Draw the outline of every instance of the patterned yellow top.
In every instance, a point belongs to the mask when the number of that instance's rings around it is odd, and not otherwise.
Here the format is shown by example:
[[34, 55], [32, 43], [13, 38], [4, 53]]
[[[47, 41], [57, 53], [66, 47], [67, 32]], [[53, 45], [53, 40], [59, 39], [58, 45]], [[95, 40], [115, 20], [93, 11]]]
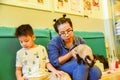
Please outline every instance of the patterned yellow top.
[[35, 77], [40, 77], [44, 75], [45, 75], [45, 74], [47, 71], [45, 64], [48, 62], [49, 62], [49, 61], [48, 57], [47, 52], [44, 46], [38, 45], [38, 46], [34, 48], [28, 49], [23, 48], [18, 51], [16, 57], [16, 67], [22, 67], [22, 71], [23, 75], [24, 76], [28, 78]]

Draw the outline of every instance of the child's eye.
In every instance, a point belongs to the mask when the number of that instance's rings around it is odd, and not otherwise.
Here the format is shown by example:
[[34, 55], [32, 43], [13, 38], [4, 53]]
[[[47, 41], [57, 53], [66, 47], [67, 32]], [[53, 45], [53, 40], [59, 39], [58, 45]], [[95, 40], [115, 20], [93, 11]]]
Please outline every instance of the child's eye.
[[23, 41], [20, 41], [21, 44]]
[[28, 42], [30, 40], [25, 40], [25, 42]]

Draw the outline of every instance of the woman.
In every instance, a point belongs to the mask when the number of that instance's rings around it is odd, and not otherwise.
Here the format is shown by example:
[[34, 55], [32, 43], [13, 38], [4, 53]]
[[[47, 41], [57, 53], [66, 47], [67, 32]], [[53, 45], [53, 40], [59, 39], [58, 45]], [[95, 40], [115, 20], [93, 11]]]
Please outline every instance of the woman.
[[49, 42], [48, 47], [48, 54], [51, 64], [56, 68], [62, 70], [66, 72], [71, 76], [72, 80], [87, 80], [88, 78], [88, 72], [89, 74], [90, 72], [89, 79], [90, 80], [99, 80], [99, 79], [101, 76], [101, 72], [99, 68], [95, 66], [92, 67], [90, 71], [89, 73], [89, 66], [88, 67], [85, 63], [84, 65], [82, 60], [81, 63], [82, 64], [78, 64], [76, 60], [74, 59], [73, 55], [75, 52], [73, 48], [80, 44], [85, 44], [85, 41], [81, 38], [74, 35], [73, 30], [73, 26], [71, 21], [70, 18], [66, 18], [65, 19], [66, 15], [63, 15], [63, 17], [58, 19], [59, 20], [53, 20], [55, 21], [54, 28], [58, 35], [58, 36], [55, 37]]

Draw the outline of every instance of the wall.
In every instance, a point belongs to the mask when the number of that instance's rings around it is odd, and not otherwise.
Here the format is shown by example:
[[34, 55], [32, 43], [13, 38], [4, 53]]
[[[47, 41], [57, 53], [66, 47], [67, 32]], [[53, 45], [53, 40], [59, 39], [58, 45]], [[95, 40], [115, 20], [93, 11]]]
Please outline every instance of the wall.
[[[12, 26], [16, 27], [21, 24], [26, 23], [30, 23], [33, 27], [46, 28], [52, 28], [53, 23], [53, 19], [61, 17], [63, 13], [57, 13], [53, 12], [45, 11], [38, 10], [25, 8], [12, 6], [4, 5], [1, 4], [0, 7], [0, 25], [7, 26]], [[68, 14], [67, 17], [70, 17], [73, 22], [74, 28], [75, 30], [86, 31], [100, 31], [104, 32], [104, 23], [103, 19], [86, 18], [80, 16], [72, 15]]]
[[[61, 17], [63, 13], [52, 12], [48, 11], [42, 11], [42, 10], [26, 8], [13, 6], [8, 5], [0, 4], [0, 26], [16, 27], [22, 24], [27, 23], [32, 25], [33, 27], [38, 28], [46, 28], [53, 29], [52, 24], [53, 26], [53, 19]], [[106, 45], [109, 51], [108, 53], [112, 53], [114, 48], [114, 43], [113, 38], [114, 40], [112, 25], [113, 27], [112, 23], [112, 19], [111, 14], [108, 13], [111, 13], [111, 10], [108, 9], [112, 9], [110, 8], [107, 9], [109, 10], [103, 10], [105, 8], [103, 4], [102, 6], [102, 0], [101, 3], [101, 7], [100, 7], [102, 10], [100, 13], [96, 12], [98, 13], [94, 14], [94, 17], [89, 17], [87, 18], [75, 15], [73, 15], [67, 14], [67, 17], [71, 18], [71, 19], [73, 22], [74, 30], [85, 31], [99, 31], [104, 33], [105, 35], [105, 40], [107, 45]], [[111, 7], [110, 1], [108, 0], [107, 0], [108, 4], [105, 4], [109, 7]], [[108, 16], [107, 18], [104, 12], [106, 11], [110, 11], [106, 14], [108, 14]]]

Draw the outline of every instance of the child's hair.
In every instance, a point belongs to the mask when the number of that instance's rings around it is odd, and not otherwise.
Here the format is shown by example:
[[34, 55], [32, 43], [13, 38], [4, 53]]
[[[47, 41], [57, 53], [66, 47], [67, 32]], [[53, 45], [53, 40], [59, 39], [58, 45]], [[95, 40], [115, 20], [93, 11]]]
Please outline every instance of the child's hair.
[[52, 20], [56, 23], [53, 25], [56, 32], [58, 33], [58, 26], [64, 23], [68, 22], [72, 28], [72, 22], [70, 18], [65, 18], [66, 16], [66, 14], [63, 14], [63, 17], [60, 18], [56, 20], [57, 19]]
[[34, 35], [33, 29], [32, 29], [31, 25], [27, 24], [23, 24], [19, 26], [17, 27], [19, 28], [16, 28], [15, 36], [17, 37], [21, 36], [25, 36], [29, 35], [30, 36]]

